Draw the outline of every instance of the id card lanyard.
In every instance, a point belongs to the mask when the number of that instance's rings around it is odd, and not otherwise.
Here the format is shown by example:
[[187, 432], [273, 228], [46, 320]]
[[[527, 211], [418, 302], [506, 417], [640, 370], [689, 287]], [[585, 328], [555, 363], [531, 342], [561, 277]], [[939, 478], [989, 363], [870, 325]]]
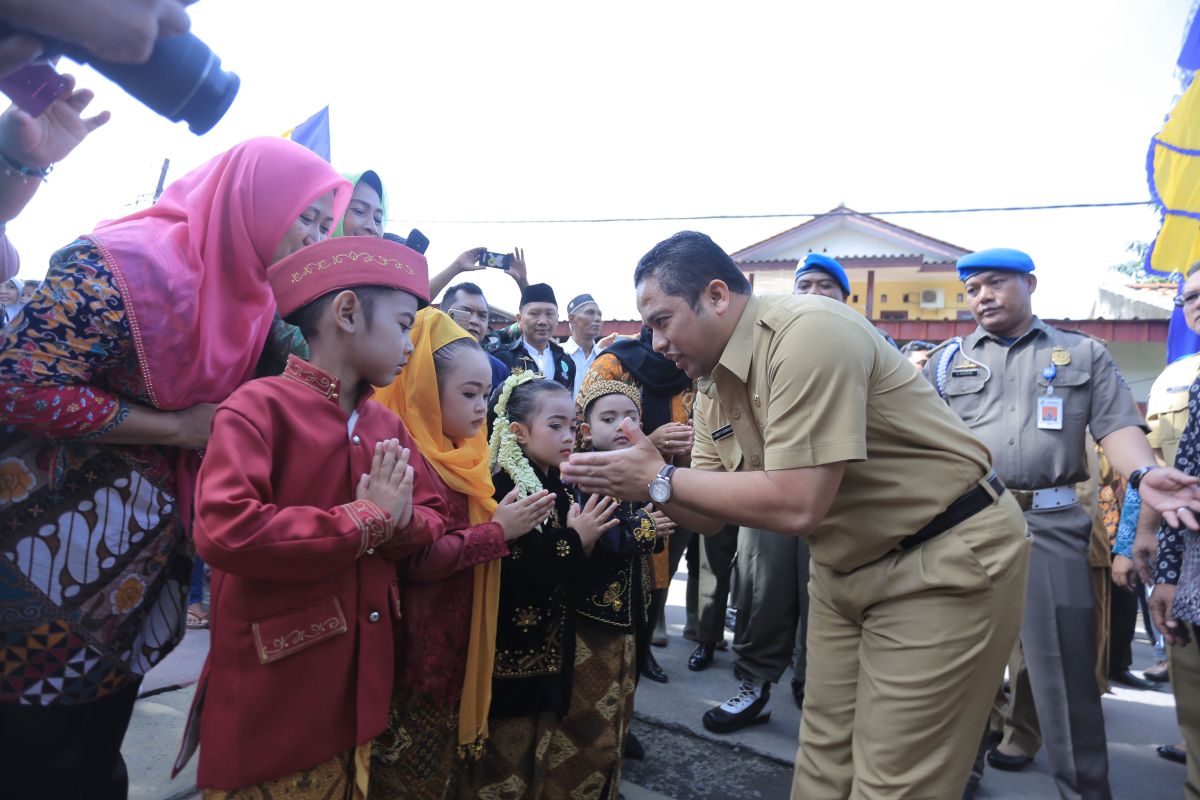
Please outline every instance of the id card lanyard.
[[1047, 381], [1047, 386], [1044, 394], [1037, 399], [1038, 429], [1047, 430], [1063, 430], [1063, 398], [1054, 394], [1053, 380], [1057, 375], [1057, 366], [1052, 363], [1042, 371], [1042, 375]]

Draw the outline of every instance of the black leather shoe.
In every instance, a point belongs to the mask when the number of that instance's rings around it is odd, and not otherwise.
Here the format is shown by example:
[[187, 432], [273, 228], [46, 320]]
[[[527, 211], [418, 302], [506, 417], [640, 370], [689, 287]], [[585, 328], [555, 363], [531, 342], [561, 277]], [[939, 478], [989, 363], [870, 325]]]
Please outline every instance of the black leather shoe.
[[630, 730], [627, 734], [624, 746], [624, 756], [626, 759], [640, 761], [645, 759], [645, 751], [643, 746], [634, 734]]
[[805, 685], [803, 681], [793, 679], [791, 682], [792, 695], [797, 708], [802, 709], [805, 695]]
[[749, 726], [765, 723], [770, 720], [771, 712], [767, 709], [770, 693], [770, 684], [747, 676], [742, 682], [737, 695], [719, 706], [712, 708], [703, 715], [702, 722], [707, 730], [717, 733], [731, 733]]
[[1108, 677], [1111, 682], [1132, 688], [1144, 690], [1157, 688], [1158, 683], [1135, 676], [1129, 669], [1117, 674], [1110, 674]]
[[1174, 745], [1161, 745], [1156, 748], [1157, 754], [1164, 759], [1181, 764], [1186, 764], [1186, 751], [1179, 748]]
[[703, 671], [713, 662], [715, 649], [713, 644], [699, 643], [690, 656], [688, 662], [688, 669], [692, 671]]
[[1003, 771], [1016, 772], [1022, 771], [1033, 761], [1032, 757], [1019, 754], [1011, 755], [1003, 753], [997, 749], [993, 749], [987, 753], [987, 761], [990, 766]]
[[658, 663], [651, 652], [647, 650], [642, 662], [641, 669], [641, 674], [646, 678], [655, 682], [662, 683], [668, 683], [669, 677]]

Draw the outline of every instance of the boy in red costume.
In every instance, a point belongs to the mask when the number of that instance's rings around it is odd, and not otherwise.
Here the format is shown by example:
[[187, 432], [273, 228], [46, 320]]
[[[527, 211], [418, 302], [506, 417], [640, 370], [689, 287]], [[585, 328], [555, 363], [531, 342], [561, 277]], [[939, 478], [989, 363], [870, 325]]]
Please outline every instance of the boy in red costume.
[[[412, 353], [409, 332], [418, 309], [429, 303], [425, 257], [401, 245], [369, 236], [325, 240], [281, 260], [267, 272], [282, 317], [300, 327], [312, 350], [309, 362], [292, 356], [283, 375], [254, 381], [235, 392], [217, 411], [196, 495], [195, 539], [199, 554], [212, 568], [211, 648], [199, 685], [192, 715], [201, 748], [198, 779], [206, 800], [239, 796], [242, 788], [287, 798], [358, 796], [365, 788], [370, 741], [386, 726], [393, 676], [393, 627], [401, 615], [395, 560], [430, 544], [444, 515], [433, 477], [398, 417], [379, 404], [368, 402], [375, 386], [389, 385]], [[196, 746], [191, 724], [178, 767]]]

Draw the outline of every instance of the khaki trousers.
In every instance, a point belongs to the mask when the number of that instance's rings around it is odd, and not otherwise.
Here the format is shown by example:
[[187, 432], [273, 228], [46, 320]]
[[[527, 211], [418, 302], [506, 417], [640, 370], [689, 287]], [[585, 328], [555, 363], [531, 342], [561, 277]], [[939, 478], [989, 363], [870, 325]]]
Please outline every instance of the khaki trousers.
[[1192, 626], [1191, 633], [1193, 640], [1183, 647], [1170, 646], [1168, 650], [1170, 679], [1175, 694], [1177, 720], [1185, 741], [1187, 753], [1187, 778], [1183, 788], [1186, 800], [1200, 800], [1200, 639], [1195, 638], [1200, 634], [1200, 626]]
[[838, 573], [814, 562], [811, 567], [807, 685], [792, 791], [793, 800], [900, 798], [907, 800], [956, 800], [963, 791], [994, 694], [1020, 626], [1030, 548], [1021, 511], [1007, 493], [998, 502], [953, 529], [909, 551], [892, 553], [851, 573]]

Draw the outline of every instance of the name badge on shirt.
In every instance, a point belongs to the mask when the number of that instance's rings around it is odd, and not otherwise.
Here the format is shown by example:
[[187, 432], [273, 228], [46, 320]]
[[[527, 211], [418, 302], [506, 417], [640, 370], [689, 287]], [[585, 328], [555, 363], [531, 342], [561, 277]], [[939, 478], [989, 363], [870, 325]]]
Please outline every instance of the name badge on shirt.
[[721, 427], [712, 432], [711, 437], [713, 441], [717, 441], [733, 434], [733, 429], [731, 424], [726, 425]]
[[1051, 430], [1063, 430], [1063, 397], [1054, 395], [1037, 397], [1038, 429]]

